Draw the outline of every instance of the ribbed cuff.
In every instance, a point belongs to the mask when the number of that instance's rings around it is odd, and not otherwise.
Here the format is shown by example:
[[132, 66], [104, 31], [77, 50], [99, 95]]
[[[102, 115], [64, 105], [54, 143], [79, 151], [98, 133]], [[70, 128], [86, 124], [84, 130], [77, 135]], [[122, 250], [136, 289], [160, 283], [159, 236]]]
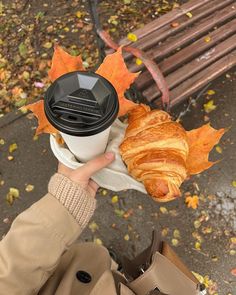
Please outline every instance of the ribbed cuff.
[[64, 175], [59, 173], [55, 173], [51, 178], [48, 184], [48, 192], [60, 201], [60, 202], [72, 215], [76, 220], [81, 228], [84, 229], [88, 223], [93, 214], [96, 207], [96, 202], [95, 198], [91, 197], [87, 191], [80, 187], [80, 185], [74, 182]]

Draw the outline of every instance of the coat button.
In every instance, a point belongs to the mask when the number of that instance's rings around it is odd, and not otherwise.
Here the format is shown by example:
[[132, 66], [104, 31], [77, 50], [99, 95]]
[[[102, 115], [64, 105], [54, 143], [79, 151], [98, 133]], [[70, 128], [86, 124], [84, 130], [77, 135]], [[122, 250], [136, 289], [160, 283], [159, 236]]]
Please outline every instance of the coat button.
[[84, 271], [81, 270], [77, 272], [76, 275], [77, 279], [81, 282], [86, 284], [91, 282], [92, 278], [90, 274]]

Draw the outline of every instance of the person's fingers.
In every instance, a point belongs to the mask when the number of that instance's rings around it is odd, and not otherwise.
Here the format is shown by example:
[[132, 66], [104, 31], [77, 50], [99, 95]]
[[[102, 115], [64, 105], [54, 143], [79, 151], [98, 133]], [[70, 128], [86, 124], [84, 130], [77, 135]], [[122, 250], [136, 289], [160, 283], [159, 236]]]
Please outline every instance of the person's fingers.
[[114, 153], [110, 152], [109, 152], [89, 161], [84, 165], [78, 169], [77, 170], [75, 173], [78, 172], [81, 178], [82, 175], [83, 179], [88, 179], [94, 174], [103, 168], [104, 168], [110, 164], [114, 159], [115, 157]]

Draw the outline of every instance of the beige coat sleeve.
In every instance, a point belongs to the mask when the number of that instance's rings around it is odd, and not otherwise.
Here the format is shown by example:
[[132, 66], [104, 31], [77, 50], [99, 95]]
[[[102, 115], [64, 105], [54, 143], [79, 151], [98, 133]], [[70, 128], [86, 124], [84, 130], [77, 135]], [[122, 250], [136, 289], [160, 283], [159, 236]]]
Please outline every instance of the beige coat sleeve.
[[87, 224], [95, 209], [96, 203], [95, 199], [91, 197], [75, 183], [68, 178], [61, 174], [57, 173], [51, 177], [48, 187], [50, 192], [17, 217], [14, 221], [9, 231], [0, 243], [0, 295], [4, 295], [8, 294], [15, 295], [21, 295], [36, 294], [56, 268], [61, 256], [78, 237], [83, 229]]

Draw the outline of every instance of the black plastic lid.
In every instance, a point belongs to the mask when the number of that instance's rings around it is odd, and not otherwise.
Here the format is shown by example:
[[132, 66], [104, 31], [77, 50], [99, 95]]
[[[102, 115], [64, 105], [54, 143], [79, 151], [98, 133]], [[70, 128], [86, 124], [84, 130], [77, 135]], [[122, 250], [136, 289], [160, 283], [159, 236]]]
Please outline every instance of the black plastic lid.
[[119, 108], [119, 104], [117, 94], [115, 89], [111, 83], [103, 77], [92, 72], [84, 72], [76, 71], [64, 75], [55, 80], [51, 86], [47, 89], [44, 100], [44, 108], [46, 116], [49, 121], [55, 128], [64, 133], [76, 136], [87, 136], [94, 135], [103, 131], [109, 127], [113, 123], [117, 116]]

